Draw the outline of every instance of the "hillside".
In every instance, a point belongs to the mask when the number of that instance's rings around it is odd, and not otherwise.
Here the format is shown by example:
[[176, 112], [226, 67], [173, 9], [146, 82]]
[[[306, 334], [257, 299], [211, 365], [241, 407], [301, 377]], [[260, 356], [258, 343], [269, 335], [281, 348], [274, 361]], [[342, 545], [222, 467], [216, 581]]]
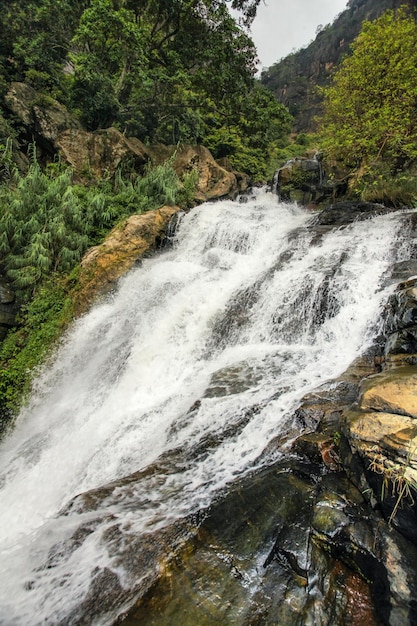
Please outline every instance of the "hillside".
[[344, 55], [348, 54], [350, 45], [360, 31], [362, 23], [366, 20], [372, 21], [388, 9], [394, 9], [406, 4], [417, 8], [417, 0], [349, 0], [347, 7], [336, 19], [333, 23], [326, 26], [319, 32], [316, 38], [310, 45], [290, 55], [262, 72], [261, 83], [274, 94], [278, 101], [288, 107], [295, 120], [294, 128], [295, 132], [306, 132], [314, 130], [314, 121], [321, 109], [321, 98], [316, 88], [325, 85], [329, 80], [334, 70]]

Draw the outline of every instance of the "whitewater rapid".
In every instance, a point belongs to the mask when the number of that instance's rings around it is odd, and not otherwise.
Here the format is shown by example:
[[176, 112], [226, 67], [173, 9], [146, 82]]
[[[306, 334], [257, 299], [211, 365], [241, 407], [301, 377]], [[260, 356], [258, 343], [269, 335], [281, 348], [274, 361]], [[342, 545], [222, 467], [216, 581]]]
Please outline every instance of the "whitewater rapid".
[[[225, 487], [256, 464], [267, 444], [285, 429], [303, 395], [342, 372], [371, 343], [379, 330], [374, 323], [389, 292], [382, 282], [392, 260], [398, 257], [399, 221], [388, 214], [321, 234], [308, 227], [312, 215], [296, 205], [279, 204], [275, 195], [263, 191], [245, 203], [228, 201], [204, 204], [181, 217], [172, 247], [147, 260], [122, 279], [117, 291], [76, 322], [65, 337], [53, 359], [38, 376], [32, 396], [0, 450], [0, 625], [71, 624], [74, 608], [82, 603], [94, 578], [105, 567], [119, 577], [123, 589], [133, 584], [122, 562], [114, 556], [105, 541], [106, 530], [115, 521], [130, 535], [150, 532], [207, 506]], [[123, 497], [107, 498], [92, 512], [70, 504], [75, 496], [132, 474], [171, 454], [169, 468], [145, 477]], [[95, 519], [92, 530], [68, 552], [64, 546], [80, 525]], [[111, 624], [117, 615], [117, 610], [94, 617], [94, 624]]]

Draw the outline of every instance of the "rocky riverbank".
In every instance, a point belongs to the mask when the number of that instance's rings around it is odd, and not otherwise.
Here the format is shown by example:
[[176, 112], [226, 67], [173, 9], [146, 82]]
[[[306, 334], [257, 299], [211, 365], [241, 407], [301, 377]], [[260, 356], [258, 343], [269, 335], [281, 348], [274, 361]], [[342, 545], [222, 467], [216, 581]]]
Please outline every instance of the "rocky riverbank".
[[[117, 622], [132, 626], [140, 624], [171, 624], [180, 621], [188, 625], [261, 624], [288, 626], [304, 626], [308, 624], [370, 626], [411, 626], [417, 622], [417, 543], [416, 522], [417, 454], [417, 279], [414, 275], [416, 216], [411, 213], [399, 216], [407, 233], [409, 257], [390, 270], [385, 281], [395, 285], [380, 322], [380, 335], [371, 348], [338, 377], [305, 396], [280, 438], [270, 443], [251, 473], [234, 483], [223, 496], [202, 512], [141, 538], [127, 539], [115, 522], [109, 537], [109, 549], [129, 564], [129, 572], [137, 580], [135, 605]], [[67, 510], [102, 514], [104, 502], [116, 492], [129, 500], [136, 484], [163, 470], [169, 474], [179, 463], [174, 452], [142, 471], [76, 498]], [[378, 205], [356, 207], [335, 205], [318, 215], [311, 227], [319, 238], [326, 231], [386, 210]], [[106, 604], [125, 603], [128, 597], [111, 572], [103, 572], [95, 583], [106, 588]], [[76, 624], [95, 612], [96, 596], [94, 589], [73, 617]], [[218, 393], [219, 381], [214, 379], [205, 394]], [[245, 427], [245, 415], [236, 427]], [[247, 410], [259, 412], [259, 405]], [[189, 410], [190, 420], [196, 407]]]

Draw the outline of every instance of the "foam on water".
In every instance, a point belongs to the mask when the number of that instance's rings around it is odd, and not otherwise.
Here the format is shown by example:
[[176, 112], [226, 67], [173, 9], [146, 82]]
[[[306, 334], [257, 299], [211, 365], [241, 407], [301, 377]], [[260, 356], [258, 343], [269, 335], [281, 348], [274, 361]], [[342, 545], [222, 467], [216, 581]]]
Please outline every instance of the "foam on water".
[[[122, 280], [117, 293], [75, 323], [52, 362], [41, 374], [28, 407], [20, 415], [14, 432], [3, 442], [0, 454], [0, 623], [8, 626], [66, 623], [66, 617], [83, 600], [95, 571], [106, 567], [117, 574], [125, 588], [131, 583], [122, 563], [116, 561], [102, 538], [116, 518], [128, 533], [141, 534], [205, 507], [221, 489], [252, 466], [270, 440], [280, 433], [303, 395], [324, 381], [341, 373], [370, 342], [377, 330], [372, 325], [387, 294], [379, 287], [393, 255], [398, 228], [392, 216], [382, 216], [330, 232], [315, 241], [306, 226], [312, 217], [297, 206], [278, 204], [275, 196], [265, 193], [244, 204], [225, 202], [201, 205], [182, 219], [173, 248], [145, 262]], [[109, 496], [96, 510], [60, 514], [74, 496], [143, 469], [164, 454], [181, 450], [182, 457], [156, 478], [154, 473], [112, 500]], [[55, 556], [51, 567], [51, 555], [80, 525], [95, 520], [93, 529], [73, 550]], [[97, 615], [96, 624], [107, 624], [112, 617]], [[204, 447], [206, 439], [217, 444]]]

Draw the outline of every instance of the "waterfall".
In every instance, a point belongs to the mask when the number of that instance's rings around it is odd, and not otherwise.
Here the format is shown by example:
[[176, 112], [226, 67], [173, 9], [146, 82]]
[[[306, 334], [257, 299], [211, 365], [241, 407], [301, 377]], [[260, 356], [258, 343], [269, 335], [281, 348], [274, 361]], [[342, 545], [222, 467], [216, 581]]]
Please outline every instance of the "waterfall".
[[[339, 375], [372, 341], [378, 331], [374, 324], [387, 293], [383, 279], [394, 256], [400, 223], [390, 214], [322, 234], [309, 226], [312, 216], [296, 205], [278, 203], [275, 194], [260, 192], [245, 204], [229, 201], [205, 204], [181, 217], [173, 245], [126, 275], [116, 291], [73, 325], [50, 363], [39, 374], [31, 400], [18, 417], [16, 427], [0, 447], [0, 622], [3, 626], [82, 623], [111, 624], [138, 588], [138, 576], [122, 557], [122, 542], [164, 530], [168, 525], [205, 509], [231, 482], [263, 461], [262, 453], [273, 438], [291, 428], [292, 415], [302, 396], [327, 380]], [[107, 593], [99, 573], [106, 571], [120, 586], [120, 607], [108, 607], [100, 595]], [[98, 599], [94, 619], [82, 618], [79, 608], [93, 591]]]

